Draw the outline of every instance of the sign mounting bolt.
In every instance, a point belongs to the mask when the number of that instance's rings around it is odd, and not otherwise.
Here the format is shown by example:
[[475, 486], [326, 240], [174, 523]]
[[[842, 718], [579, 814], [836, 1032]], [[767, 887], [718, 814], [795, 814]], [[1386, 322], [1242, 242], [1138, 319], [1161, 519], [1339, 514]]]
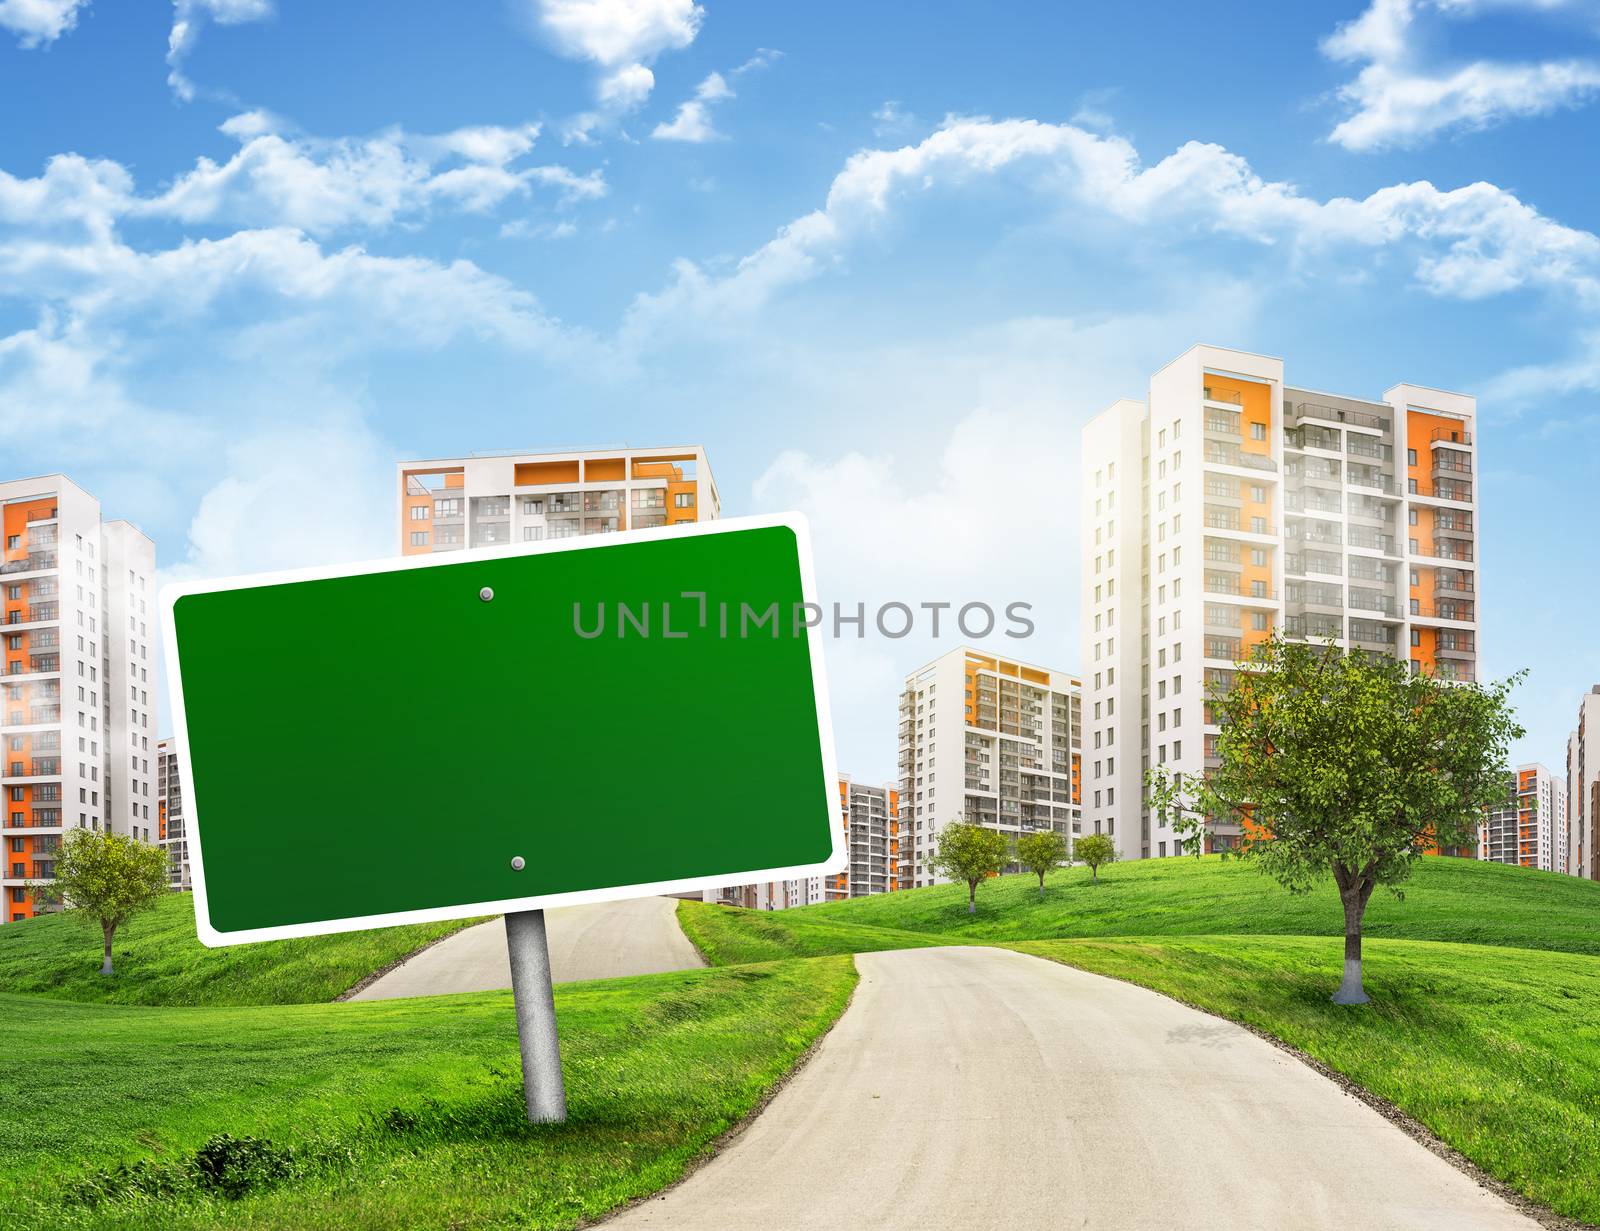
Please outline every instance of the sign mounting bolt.
[[480, 601], [489, 602], [494, 598], [494, 592], [492, 588], [485, 586], [480, 589], [479, 594]]
[[512, 858], [510, 862], [513, 870], [519, 871], [523, 870], [526, 865], [523, 857], [519, 855]]

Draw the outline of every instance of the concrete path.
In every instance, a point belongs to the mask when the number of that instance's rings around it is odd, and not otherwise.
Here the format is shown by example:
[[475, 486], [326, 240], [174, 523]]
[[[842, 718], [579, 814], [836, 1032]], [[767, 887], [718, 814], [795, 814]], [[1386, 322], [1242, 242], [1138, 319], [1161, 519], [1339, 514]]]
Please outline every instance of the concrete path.
[[[649, 897], [631, 900], [556, 909], [545, 912], [553, 978], [558, 983], [687, 969], [704, 964], [677, 924], [674, 898]], [[351, 1000], [376, 1000], [510, 988], [511, 982], [503, 920], [497, 919], [466, 929], [428, 949], [356, 994]]]
[[1536, 1225], [1315, 1072], [1246, 1031], [1134, 986], [1002, 950], [947, 947], [860, 955], [861, 980], [852, 1005], [809, 1063], [740, 1137], [684, 1183], [606, 1223], [608, 1230], [742, 1226], [778, 1231], [833, 1227], [1028, 1231], [1035, 1228], [1419, 1229], [1536, 1229]]

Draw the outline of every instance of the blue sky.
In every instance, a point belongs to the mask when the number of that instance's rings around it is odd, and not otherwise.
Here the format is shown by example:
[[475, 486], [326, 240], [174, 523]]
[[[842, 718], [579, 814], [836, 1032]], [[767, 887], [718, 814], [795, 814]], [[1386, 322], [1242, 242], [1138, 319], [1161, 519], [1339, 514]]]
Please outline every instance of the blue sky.
[[[1116, 395], [1142, 396], [1150, 371], [1198, 339], [1284, 356], [1290, 383], [1369, 397], [1402, 380], [1479, 395], [1486, 667], [1496, 675], [1526, 666], [1524, 755], [1559, 767], [1578, 694], [1600, 678], [1593, 508], [1600, 385], [1599, 15], [1595, 4], [1544, 0], [1360, 0], [1342, 5], [737, 5], [687, 0], [491, 0], [451, 6], [379, 0], [0, 0], [0, 475], [64, 470], [153, 535], [169, 576], [212, 575], [384, 554], [393, 549], [393, 460], [491, 449], [704, 442], [729, 514], [799, 507], [812, 518], [825, 599], [1034, 603], [1039, 632], [1011, 650], [1057, 668], [1078, 667], [1076, 484], [1078, 427]], [[841, 766], [868, 779], [892, 775], [895, 689], [903, 674], [954, 641], [869, 639], [829, 646]]]

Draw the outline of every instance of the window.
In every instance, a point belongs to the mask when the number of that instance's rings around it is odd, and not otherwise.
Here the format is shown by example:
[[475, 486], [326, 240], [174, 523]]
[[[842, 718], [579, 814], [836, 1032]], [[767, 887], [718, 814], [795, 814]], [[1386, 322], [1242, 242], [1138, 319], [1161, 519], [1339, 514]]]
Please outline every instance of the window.
[[1416, 449], [1412, 448], [1407, 448], [1407, 460], [1408, 466], [1416, 466], [1418, 463], [1418, 455]]
[[1267, 437], [1266, 428], [1266, 424], [1259, 422], [1251, 422], [1251, 439], [1257, 441], [1265, 441]]
[[691, 508], [695, 507], [695, 494], [690, 492], [675, 493], [674, 500], [675, 507], [680, 508]]
[[410, 533], [410, 544], [415, 547], [426, 546], [429, 544], [430, 534], [426, 531], [415, 531]]
[[430, 508], [426, 505], [415, 505], [410, 508], [410, 516], [411, 520], [427, 520], [430, 515]]

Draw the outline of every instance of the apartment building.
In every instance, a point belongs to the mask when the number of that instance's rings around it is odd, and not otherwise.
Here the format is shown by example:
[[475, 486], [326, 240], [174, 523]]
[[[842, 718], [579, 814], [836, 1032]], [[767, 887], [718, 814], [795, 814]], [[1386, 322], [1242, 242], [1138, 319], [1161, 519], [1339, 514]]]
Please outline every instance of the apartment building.
[[155, 554], [152, 541], [127, 521], [103, 521], [99, 501], [64, 476], [58, 474], [0, 483], [0, 689], [0, 739], [4, 745], [0, 792], [4, 797], [0, 924], [31, 917], [36, 911], [29, 885], [51, 879], [64, 832], [73, 826], [129, 834], [147, 842], [159, 831], [150, 734], [158, 687], [153, 671]]
[[856, 782], [848, 774], [839, 777], [839, 817], [850, 859], [844, 872], [788, 881], [722, 886], [704, 891], [703, 900], [730, 903], [753, 909], [782, 909], [893, 891], [901, 887], [899, 792], [896, 784], [872, 785]]
[[1479, 832], [1478, 859], [1550, 871], [1565, 871], [1567, 838], [1567, 806], [1565, 777], [1554, 774], [1543, 764], [1531, 763], [1516, 767], [1513, 794], [1505, 805], [1488, 811]]
[[[1274, 633], [1392, 656], [1447, 679], [1474, 680], [1478, 658], [1475, 400], [1469, 396], [1400, 383], [1374, 401], [1290, 386], [1281, 359], [1198, 344], [1151, 376], [1146, 400], [1119, 400], [1084, 427], [1082, 455], [1082, 630], [1086, 712], [1084, 806], [1086, 825], [1114, 835], [1123, 858], [1177, 855], [1179, 837], [1144, 808], [1143, 774], [1153, 765], [1195, 774], [1214, 764], [1216, 727], [1206, 704], [1207, 684], [1229, 685], [1238, 663]], [[1238, 826], [1218, 824], [1205, 842], [1210, 851], [1238, 842]]]
[[1576, 727], [1568, 738], [1566, 775], [1569, 842], [1565, 871], [1581, 877], [1600, 880], [1600, 684], [1596, 684], [1580, 701]]
[[474, 547], [572, 537], [709, 520], [720, 516], [719, 497], [703, 447], [614, 449], [559, 453], [519, 453], [399, 463], [399, 538], [402, 554], [413, 555]]
[[168, 854], [171, 888], [176, 891], [192, 891], [192, 878], [184, 815], [184, 799], [175, 740], [169, 737], [158, 742], [157, 749], [157, 795], [159, 830], [159, 841]]
[[941, 828], [960, 818], [1016, 837], [1050, 827], [1070, 839], [1082, 831], [1080, 780], [1081, 682], [1075, 675], [960, 646], [907, 676], [899, 705], [900, 886], [919, 887], [941, 881], [924, 866]]

